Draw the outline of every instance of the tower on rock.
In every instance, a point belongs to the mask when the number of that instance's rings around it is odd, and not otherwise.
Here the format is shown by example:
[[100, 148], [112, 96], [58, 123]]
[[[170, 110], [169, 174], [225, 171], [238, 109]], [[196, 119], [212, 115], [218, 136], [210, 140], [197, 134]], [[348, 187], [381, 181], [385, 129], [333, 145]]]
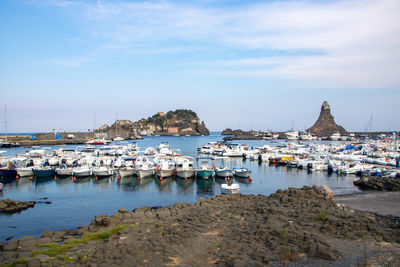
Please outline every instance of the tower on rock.
[[331, 110], [329, 104], [325, 100], [322, 105], [320, 114], [317, 120], [313, 126], [306, 130], [306, 132], [308, 132], [316, 134], [321, 137], [322, 136], [324, 136], [328, 137], [333, 134], [333, 133], [338, 132], [342, 135], [346, 135], [347, 133], [345, 129], [341, 126], [336, 124], [334, 120], [334, 118], [331, 114]]

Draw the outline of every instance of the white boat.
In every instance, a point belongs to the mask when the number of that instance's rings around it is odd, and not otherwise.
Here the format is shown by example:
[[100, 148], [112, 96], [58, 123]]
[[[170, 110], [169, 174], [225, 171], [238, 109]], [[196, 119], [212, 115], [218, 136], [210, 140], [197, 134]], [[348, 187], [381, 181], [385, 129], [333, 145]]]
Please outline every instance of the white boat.
[[234, 175], [241, 178], [249, 178], [251, 173], [251, 170], [250, 170], [246, 168], [234, 168], [233, 171]]
[[222, 184], [221, 187], [221, 193], [224, 194], [234, 194], [239, 193], [240, 189], [240, 185], [236, 183], [232, 184]]
[[289, 131], [285, 133], [287, 140], [298, 140], [299, 138], [299, 132], [297, 131]]
[[165, 157], [167, 158], [159, 158], [156, 160], [155, 161], [156, 165], [156, 169], [155, 173], [156, 177], [163, 178], [171, 177], [174, 173], [175, 167], [175, 165], [171, 158]]
[[175, 160], [176, 176], [180, 178], [184, 178], [185, 179], [194, 176], [193, 158], [191, 157], [176, 157]]
[[99, 167], [93, 168], [92, 172], [95, 177], [108, 177], [112, 175], [112, 173], [109, 168], [105, 167], [106, 166], [103, 166]]
[[73, 176], [73, 168], [69, 167], [65, 166], [67, 165], [63, 165], [59, 168], [56, 168], [55, 173], [56, 171], [57, 176], [63, 176], [67, 177], [69, 176]]
[[33, 176], [34, 174], [33, 167], [19, 167], [21, 168], [16, 168], [17, 172], [20, 177], [24, 177]]
[[126, 167], [123, 167], [119, 168], [119, 173], [121, 178], [131, 176], [133, 176], [136, 172], [135, 168], [134, 168], [130, 166]]
[[341, 136], [340, 139], [342, 141], [347, 141], [348, 139], [348, 137], [346, 136]]
[[338, 132], [335, 133], [330, 136], [330, 139], [333, 141], [339, 141], [341, 137], [340, 133]]
[[232, 177], [233, 175], [233, 170], [230, 168], [221, 166], [220, 168], [216, 168], [214, 169], [215, 173], [216, 176], [221, 178], [225, 178]]
[[316, 136], [315, 138], [312, 134], [308, 133], [303, 133], [301, 134], [300, 135], [300, 139], [303, 140], [316, 140]]
[[154, 175], [155, 169], [155, 165], [153, 161], [148, 158], [144, 156], [138, 156], [135, 162], [136, 175], [141, 178], [149, 177]]
[[88, 167], [75, 167], [77, 168], [73, 168], [73, 176], [78, 177], [87, 177], [92, 175], [92, 170]]
[[125, 139], [119, 136], [117, 137], [116, 137], [112, 140], [117, 141], [122, 141]]

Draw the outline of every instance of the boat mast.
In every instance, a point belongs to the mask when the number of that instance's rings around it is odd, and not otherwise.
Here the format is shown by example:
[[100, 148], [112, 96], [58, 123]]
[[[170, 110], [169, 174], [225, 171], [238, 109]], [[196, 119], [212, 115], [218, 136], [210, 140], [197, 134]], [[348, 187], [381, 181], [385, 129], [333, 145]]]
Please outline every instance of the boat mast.
[[115, 137], [119, 136], [118, 135], [118, 124], [117, 123], [118, 119], [118, 115], [116, 112], [116, 116], [115, 127], [116, 125]]
[[5, 134], [6, 139], [6, 143], [8, 141], [7, 126], [7, 108], [5, 103], [5, 111], [4, 115], [5, 121], [4, 119], [5, 127], [5, 132], [6, 136]]
[[93, 132], [93, 138], [95, 138], [95, 134], [96, 122], [96, 113], [94, 116]]

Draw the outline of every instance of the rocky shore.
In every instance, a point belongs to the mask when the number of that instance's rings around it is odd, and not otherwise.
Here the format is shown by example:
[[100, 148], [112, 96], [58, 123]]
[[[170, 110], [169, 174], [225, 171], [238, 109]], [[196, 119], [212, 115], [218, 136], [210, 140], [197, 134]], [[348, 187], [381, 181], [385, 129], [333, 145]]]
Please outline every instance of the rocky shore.
[[353, 182], [354, 185], [359, 187], [360, 189], [367, 190], [389, 191], [400, 191], [400, 179], [398, 178], [381, 177], [369, 176], [365, 176], [367, 177], [362, 177], [359, 179]]
[[220, 195], [207, 199], [200, 198], [195, 204], [177, 203], [172, 207], [158, 208], [143, 207], [130, 212], [122, 208], [117, 213], [110, 216], [102, 215], [96, 216], [89, 226], [80, 227], [75, 230], [54, 232], [50, 231], [44, 232], [41, 238], [27, 237], [0, 244], [0, 262], [22, 266], [188, 266], [280, 266], [295, 261], [297, 266], [348, 266], [367, 263], [392, 266], [400, 263], [400, 227], [398, 218], [382, 216], [358, 210], [333, 202], [333, 192], [326, 186], [305, 186], [300, 189], [279, 190], [268, 197], [261, 195]]
[[24, 201], [15, 201], [8, 199], [3, 199], [5, 200], [0, 200], [0, 213], [10, 214], [16, 213], [21, 211], [35, 206], [36, 202], [34, 201], [22, 202]]

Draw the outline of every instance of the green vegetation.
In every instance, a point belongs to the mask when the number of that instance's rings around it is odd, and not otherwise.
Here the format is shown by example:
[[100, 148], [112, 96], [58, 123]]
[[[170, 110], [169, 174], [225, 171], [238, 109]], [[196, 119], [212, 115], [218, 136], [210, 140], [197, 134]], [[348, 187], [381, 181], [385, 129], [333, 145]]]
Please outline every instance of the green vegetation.
[[0, 267], [14, 267], [18, 264], [27, 264], [27, 260], [23, 258], [17, 260], [11, 264], [0, 264]]
[[326, 221], [328, 215], [328, 211], [323, 211], [321, 209], [317, 215], [317, 219], [322, 221]]
[[127, 227], [127, 225], [120, 225], [109, 230], [103, 232], [93, 233], [84, 233], [82, 237], [83, 238], [79, 238], [66, 241], [64, 244], [50, 243], [42, 245], [38, 244], [37, 247], [42, 248], [49, 248], [45, 250], [34, 250], [33, 253], [35, 255], [43, 254], [48, 256], [53, 257], [66, 252], [70, 249], [82, 243], [87, 243], [91, 241], [95, 241], [103, 239], [107, 239], [111, 236], [121, 231]]

